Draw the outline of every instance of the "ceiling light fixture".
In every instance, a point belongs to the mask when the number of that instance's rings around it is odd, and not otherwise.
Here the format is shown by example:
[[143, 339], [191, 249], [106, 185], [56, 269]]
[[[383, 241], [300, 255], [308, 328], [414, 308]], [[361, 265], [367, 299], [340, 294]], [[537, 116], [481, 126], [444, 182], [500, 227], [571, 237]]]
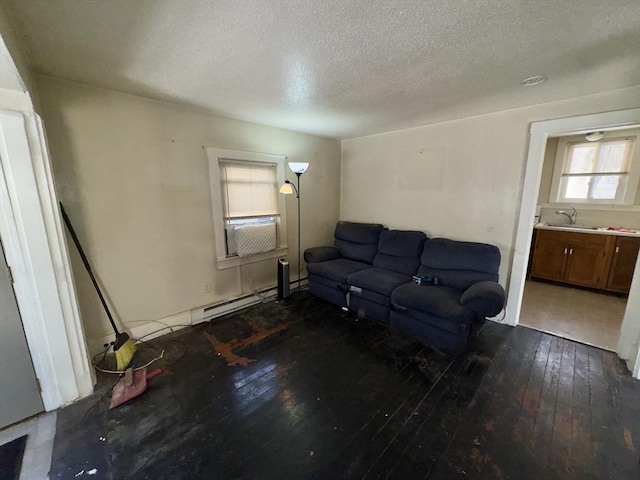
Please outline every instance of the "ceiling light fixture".
[[520, 83], [524, 86], [534, 86], [539, 84], [542, 83], [548, 79], [544, 76], [538, 75], [537, 76], [533, 76], [525, 79]]
[[591, 132], [585, 135], [586, 140], [591, 142], [595, 142], [601, 140], [604, 136], [604, 132], [600, 131], [595, 131], [597, 132]]

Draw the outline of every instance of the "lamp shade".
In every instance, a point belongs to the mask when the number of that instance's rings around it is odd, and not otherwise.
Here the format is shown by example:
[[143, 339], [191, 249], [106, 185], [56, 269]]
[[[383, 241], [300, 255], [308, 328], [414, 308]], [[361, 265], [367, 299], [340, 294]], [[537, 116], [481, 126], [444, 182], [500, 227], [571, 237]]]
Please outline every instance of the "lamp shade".
[[282, 194], [290, 195], [294, 193], [294, 191], [291, 183], [285, 183], [280, 187], [279, 192]]
[[299, 174], [305, 173], [309, 166], [309, 163], [305, 162], [289, 162], [288, 165], [292, 172]]

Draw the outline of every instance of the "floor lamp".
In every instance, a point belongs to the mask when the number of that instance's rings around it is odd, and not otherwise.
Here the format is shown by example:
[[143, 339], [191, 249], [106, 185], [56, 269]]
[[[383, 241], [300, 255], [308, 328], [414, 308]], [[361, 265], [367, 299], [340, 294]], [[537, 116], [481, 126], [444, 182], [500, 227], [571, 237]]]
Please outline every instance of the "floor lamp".
[[297, 179], [297, 187], [287, 179], [284, 185], [281, 186], [280, 193], [288, 195], [295, 193], [297, 200], [298, 228], [298, 292], [302, 291], [301, 290], [301, 229], [300, 206], [300, 176], [309, 168], [309, 163], [303, 162], [288, 162], [288, 165], [292, 172], [296, 173]]

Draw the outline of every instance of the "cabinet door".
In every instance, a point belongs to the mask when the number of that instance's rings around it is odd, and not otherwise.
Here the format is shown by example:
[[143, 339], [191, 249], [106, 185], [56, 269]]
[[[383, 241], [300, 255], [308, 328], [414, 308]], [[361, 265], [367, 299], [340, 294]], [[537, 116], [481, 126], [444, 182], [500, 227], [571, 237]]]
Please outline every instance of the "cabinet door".
[[568, 251], [568, 246], [562, 235], [557, 232], [546, 230], [540, 230], [537, 232], [531, 269], [531, 276], [545, 279], [562, 281], [564, 278], [565, 265]]
[[636, 261], [640, 247], [640, 238], [628, 237], [622, 237], [617, 237], [606, 288], [612, 291], [628, 294], [633, 276]]
[[569, 252], [565, 274], [565, 281], [572, 284], [597, 288], [604, 288], [606, 284], [608, 268], [614, 237], [607, 235], [585, 234], [576, 233], [571, 236], [569, 247]]

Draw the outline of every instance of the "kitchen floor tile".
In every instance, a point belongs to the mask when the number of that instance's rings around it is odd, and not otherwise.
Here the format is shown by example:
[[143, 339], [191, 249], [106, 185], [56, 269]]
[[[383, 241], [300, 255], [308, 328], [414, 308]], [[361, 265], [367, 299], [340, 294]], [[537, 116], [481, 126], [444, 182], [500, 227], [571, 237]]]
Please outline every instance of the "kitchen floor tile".
[[626, 299], [611, 295], [536, 281], [528, 280], [525, 285], [521, 314], [520, 324], [532, 328], [612, 351], [616, 348], [620, 329], [626, 306]]

